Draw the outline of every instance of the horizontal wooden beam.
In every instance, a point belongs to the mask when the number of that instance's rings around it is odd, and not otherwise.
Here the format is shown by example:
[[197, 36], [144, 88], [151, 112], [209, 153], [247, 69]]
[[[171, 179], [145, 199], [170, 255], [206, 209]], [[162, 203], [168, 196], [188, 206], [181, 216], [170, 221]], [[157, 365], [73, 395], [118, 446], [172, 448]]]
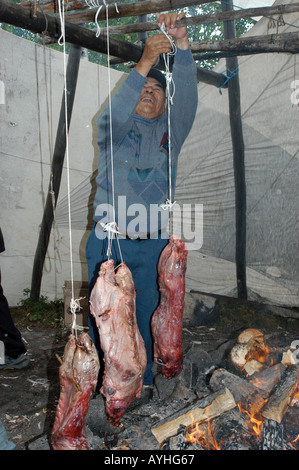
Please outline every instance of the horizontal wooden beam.
[[[143, 15], [147, 14], [151, 14], [184, 8], [190, 6], [205, 4], [214, 2], [214, 0], [147, 0], [135, 3], [119, 4], [117, 10], [114, 5], [108, 6], [108, 19]], [[66, 18], [73, 23], [94, 22], [95, 16], [99, 8], [92, 8], [90, 9], [84, 9], [66, 13]], [[98, 16], [98, 20], [102, 20], [106, 19], [106, 9], [103, 7]]]
[[[7, 23], [30, 31], [39, 34], [46, 33], [57, 40], [61, 34], [61, 27], [59, 18], [41, 13], [38, 11], [33, 15], [30, 9], [11, 2], [7, 0], [1, 0], [0, 5], [0, 22]], [[80, 26], [66, 22], [65, 25], [65, 41], [92, 50], [96, 52], [107, 53], [107, 39], [104, 34], [97, 38], [94, 32]], [[129, 61], [138, 62], [141, 57], [143, 49], [139, 46], [131, 43], [110, 38], [109, 42], [110, 52], [111, 55]], [[225, 78], [223, 75], [203, 68], [197, 67], [197, 80], [217, 87], [224, 86]], [[159, 69], [163, 69], [163, 61], [160, 61]]]
[[[40, 0], [35, 4], [34, 0], [30, 0], [23, 2], [15, 2], [22, 6], [32, 8], [32, 10], [38, 9], [43, 11], [47, 13], [58, 13], [58, 4], [57, 0]], [[68, 0], [65, 4], [65, 11], [70, 11], [87, 8], [88, 9], [89, 7], [85, 0]], [[106, 4], [110, 4], [115, 3], [115, 0], [105, 0]], [[118, 4], [126, 1], [124, 0], [117, 0]]]
[[[282, 5], [277, 6], [258, 8], [253, 8], [238, 10], [199, 15], [192, 17], [187, 17], [177, 22], [176, 27], [187, 26], [192, 26], [200, 24], [212, 24], [230, 20], [236, 20], [244, 18], [261, 17], [273, 17], [274, 15], [287, 14], [299, 12], [299, 3], [292, 4]], [[110, 26], [109, 31], [110, 34], [132, 34], [138, 32], [151, 31], [155, 31], [160, 29], [157, 22], [150, 21], [152, 22], [134, 23], [124, 25]], [[106, 28], [101, 28], [102, 33], [106, 33]]]
[[299, 32], [292, 32], [290, 33], [283, 33], [278, 35], [274, 34], [262, 36], [243, 37], [241, 38], [213, 41], [192, 41], [191, 48], [192, 52], [208, 52], [215, 51], [233, 52], [237, 51], [250, 52], [250, 49], [256, 52], [261, 52], [265, 53], [269, 52], [276, 53], [274, 52], [287, 53], [299, 53]]
[[[0, 22], [4, 22], [30, 31], [39, 34], [46, 33], [57, 40], [61, 34], [61, 26], [59, 17], [47, 15], [38, 11], [33, 15], [31, 9], [23, 7], [6, 0], [1, 0], [0, 5]], [[103, 35], [96, 39], [95, 32], [71, 23], [65, 22], [65, 30], [66, 42], [78, 45], [98, 52], [107, 53], [107, 37]], [[125, 58], [128, 60], [138, 61], [141, 56], [141, 49], [139, 46], [123, 41], [110, 38], [110, 52], [113, 56]]]

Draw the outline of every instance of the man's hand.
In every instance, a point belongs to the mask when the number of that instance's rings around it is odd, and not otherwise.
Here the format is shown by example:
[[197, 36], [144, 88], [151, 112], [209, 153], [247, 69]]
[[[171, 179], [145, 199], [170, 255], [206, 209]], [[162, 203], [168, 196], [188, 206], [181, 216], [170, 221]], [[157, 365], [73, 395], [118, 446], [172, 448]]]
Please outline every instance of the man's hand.
[[[142, 75], [146, 77], [149, 71], [157, 62], [161, 54], [171, 52], [172, 47], [168, 38], [163, 34], [157, 34], [147, 39], [142, 56], [135, 69]], [[166, 32], [175, 39], [176, 46], [182, 49], [189, 49], [189, 41], [186, 27], [175, 28], [176, 21], [185, 17], [185, 12], [178, 13], [172, 13], [157, 15], [158, 25], [161, 27], [164, 22]]]
[[163, 34], [157, 34], [147, 39], [143, 53], [141, 58], [136, 67], [136, 69], [141, 75], [146, 76], [151, 68], [155, 65], [159, 58], [160, 54], [166, 53], [170, 52], [172, 48], [170, 42], [167, 37]]
[[176, 46], [182, 49], [189, 49], [189, 40], [188, 36], [187, 27], [183, 27], [175, 28], [175, 23], [185, 17], [185, 12], [180, 13], [172, 13], [157, 15], [158, 25], [161, 27], [164, 22], [166, 32], [175, 39]]

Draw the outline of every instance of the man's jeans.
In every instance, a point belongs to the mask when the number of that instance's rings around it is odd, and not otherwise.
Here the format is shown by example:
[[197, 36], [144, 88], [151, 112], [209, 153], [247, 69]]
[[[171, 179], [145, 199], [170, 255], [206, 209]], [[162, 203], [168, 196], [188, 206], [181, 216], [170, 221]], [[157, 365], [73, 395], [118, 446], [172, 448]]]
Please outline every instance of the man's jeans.
[[[168, 239], [157, 238], [157, 239], [136, 240], [126, 239], [119, 239], [120, 247], [123, 260], [129, 268], [132, 274], [135, 286], [135, 291], [139, 293], [136, 297], [136, 313], [138, 326], [141, 334], [144, 340], [147, 354], [147, 366], [144, 377], [144, 385], [151, 385], [153, 382], [153, 374], [152, 370], [153, 362], [153, 351], [151, 329], [150, 323], [152, 315], [156, 309], [159, 303], [159, 295], [157, 266], [161, 252], [168, 243]], [[89, 295], [98, 277], [101, 263], [107, 260], [108, 237], [103, 240], [96, 237], [95, 228], [93, 228], [86, 245], [86, 257], [88, 265], [89, 281]], [[89, 313], [89, 333], [100, 355], [100, 346], [98, 332], [94, 318]], [[112, 252], [110, 258], [114, 260], [114, 265], [117, 266], [121, 261], [117, 242], [115, 238], [112, 243]]]

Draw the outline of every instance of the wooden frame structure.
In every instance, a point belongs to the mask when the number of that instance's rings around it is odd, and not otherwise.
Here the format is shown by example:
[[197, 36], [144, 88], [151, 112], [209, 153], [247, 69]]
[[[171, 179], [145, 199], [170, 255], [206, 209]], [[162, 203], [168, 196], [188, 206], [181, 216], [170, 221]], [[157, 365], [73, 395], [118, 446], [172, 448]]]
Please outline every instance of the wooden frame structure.
[[[220, 41], [191, 42], [191, 50], [196, 60], [206, 59], [208, 54], [214, 53], [216, 57], [226, 57], [227, 70], [237, 70], [238, 66], [237, 56], [261, 53], [286, 53], [295, 54], [299, 52], [299, 32], [280, 34], [276, 33], [265, 36], [235, 38], [235, 19], [252, 17], [271, 17], [278, 15], [277, 21], [284, 25], [284, 15], [299, 12], [299, 3], [276, 5], [269, 7], [234, 10], [232, 0], [222, 0], [222, 12], [185, 18], [178, 22], [178, 26], [224, 22], [224, 39]], [[228, 89], [229, 106], [235, 182], [236, 232], [236, 245], [235, 254], [238, 298], [247, 298], [246, 277], [246, 192], [244, 151], [240, 99], [240, 89], [238, 73], [228, 80], [224, 75], [206, 69], [197, 64], [197, 80], [210, 85]], [[115, 0], [106, 0], [109, 19], [124, 17], [138, 16], [138, 23], [109, 27], [109, 40], [110, 54], [124, 62], [131, 61], [137, 63], [142, 54], [142, 46], [114, 39], [113, 34], [153, 31], [158, 29], [157, 23], [145, 21], [146, 15], [210, 3], [215, 0], [138, 0], [134, 3], [125, 3], [125, 0], [118, 0], [116, 9]], [[84, 27], [85, 22], [95, 22], [96, 12], [99, 21], [106, 19], [106, 7], [97, 12], [99, 7], [90, 8], [89, 3], [84, 0], [67, 0], [65, 16], [65, 40], [71, 44], [66, 78], [69, 83], [67, 101], [69, 127], [79, 67], [81, 48], [86, 48], [98, 52], [107, 53], [107, 38], [104, 27], [100, 37], [96, 39], [95, 32]], [[57, 0], [33, 0], [17, 3], [6, 0], [0, 0], [0, 21], [40, 34], [46, 34], [56, 41], [60, 37], [61, 31], [60, 21], [57, 10]], [[31, 298], [39, 298], [43, 267], [54, 217], [51, 192], [53, 187], [56, 206], [58, 196], [65, 151], [64, 135], [66, 128], [63, 94], [52, 167], [53, 178], [45, 207], [33, 268], [31, 288]], [[162, 59], [156, 67], [163, 69]]]

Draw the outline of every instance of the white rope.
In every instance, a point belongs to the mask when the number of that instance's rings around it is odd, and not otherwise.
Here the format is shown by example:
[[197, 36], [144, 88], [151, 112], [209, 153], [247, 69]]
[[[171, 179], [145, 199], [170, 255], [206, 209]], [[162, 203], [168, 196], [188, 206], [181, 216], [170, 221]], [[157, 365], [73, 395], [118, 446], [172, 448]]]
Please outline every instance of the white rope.
[[[111, 174], [112, 197], [113, 213], [113, 221], [105, 224], [101, 223], [104, 231], [108, 232], [108, 241], [107, 256], [109, 260], [112, 252], [112, 243], [114, 238], [116, 238], [118, 245], [121, 261], [123, 264], [123, 259], [119, 241], [118, 236], [119, 233], [117, 225], [115, 221], [115, 195], [114, 172], [113, 140], [112, 118], [111, 99], [111, 78], [110, 55], [109, 26], [108, 6], [105, 0], [103, 0], [103, 5], [96, 4], [99, 7], [95, 16], [95, 21], [97, 28], [96, 37], [99, 37], [101, 31], [100, 27], [98, 23], [98, 16], [103, 6], [105, 6], [106, 10], [106, 20], [107, 42], [107, 59], [108, 81], [108, 99], [109, 117], [110, 139]], [[119, 12], [116, 2], [115, 7], [118, 14]], [[97, 0], [89, 0], [92, 2], [99, 1]]]
[[168, 199], [165, 202], [165, 204], [161, 204], [160, 207], [164, 210], [171, 210], [172, 208], [176, 203], [176, 201], [172, 202]]
[[116, 222], [112, 222], [104, 223], [100, 222], [100, 224], [105, 232], [108, 232], [108, 241], [107, 256], [109, 260], [111, 255], [112, 249], [112, 243], [115, 236], [118, 245], [121, 261], [123, 264], [123, 259], [119, 241], [118, 236], [120, 233], [118, 228]]
[[[169, 168], [169, 199], [167, 199], [165, 203], [160, 206], [163, 210], [168, 210], [171, 212], [173, 206], [176, 201], [172, 202], [173, 197], [172, 190], [172, 165], [171, 142], [171, 127], [170, 108], [173, 104], [173, 100], [175, 93], [175, 84], [170, 71], [169, 60], [170, 56], [176, 54], [177, 50], [177, 46], [173, 40], [168, 34], [165, 28], [164, 21], [160, 28], [161, 32], [166, 36], [172, 46], [172, 50], [166, 54], [164, 52], [163, 57], [165, 66], [166, 76], [167, 102], [168, 126], [168, 146]], [[172, 95], [170, 92], [171, 83], [172, 85]], [[172, 231], [171, 222], [170, 224], [170, 234]]]
[[[73, 254], [72, 240], [71, 217], [70, 190], [70, 177], [69, 154], [68, 124], [67, 101], [67, 93], [66, 70], [66, 59], [65, 36], [65, 25], [64, 2], [62, 6], [62, 0], [58, 0], [59, 13], [61, 29], [61, 35], [58, 41], [58, 44], [63, 46], [63, 64], [64, 86], [64, 95], [65, 117], [65, 127], [66, 149], [66, 158], [67, 180], [68, 208], [69, 239], [70, 261], [71, 283], [71, 298], [70, 309], [73, 315], [73, 319], [72, 330], [77, 338], [76, 312], [78, 308], [78, 304], [74, 297], [74, 286], [73, 263], [73, 259], [72, 252]], [[80, 310], [80, 304], [79, 307]]]
[[96, 37], [97, 39], [100, 35], [101, 31], [101, 29], [98, 23], [98, 16], [103, 6], [102, 4], [98, 9], [95, 16], [95, 23], [97, 28]]
[[[108, 6], [105, 0], [103, 0], [103, 4], [100, 5], [99, 2], [101, 0], [90, 0], [90, 4], [88, 1], [89, 0], [85, 0], [86, 5], [90, 8], [97, 7], [98, 7], [98, 9], [95, 15], [95, 19], [94, 21], [96, 25], [97, 30], [96, 34], [96, 38], [98, 38], [100, 36], [101, 32], [101, 28], [98, 22], [98, 17], [101, 10], [104, 5], [106, 8], [106, 15], [108, 15]], [[114, 3], [116, 12], [119, 14], [119, 10], [116, 2]], [[108, 24], [107, 26], [107, 31], [108, 29]]]

